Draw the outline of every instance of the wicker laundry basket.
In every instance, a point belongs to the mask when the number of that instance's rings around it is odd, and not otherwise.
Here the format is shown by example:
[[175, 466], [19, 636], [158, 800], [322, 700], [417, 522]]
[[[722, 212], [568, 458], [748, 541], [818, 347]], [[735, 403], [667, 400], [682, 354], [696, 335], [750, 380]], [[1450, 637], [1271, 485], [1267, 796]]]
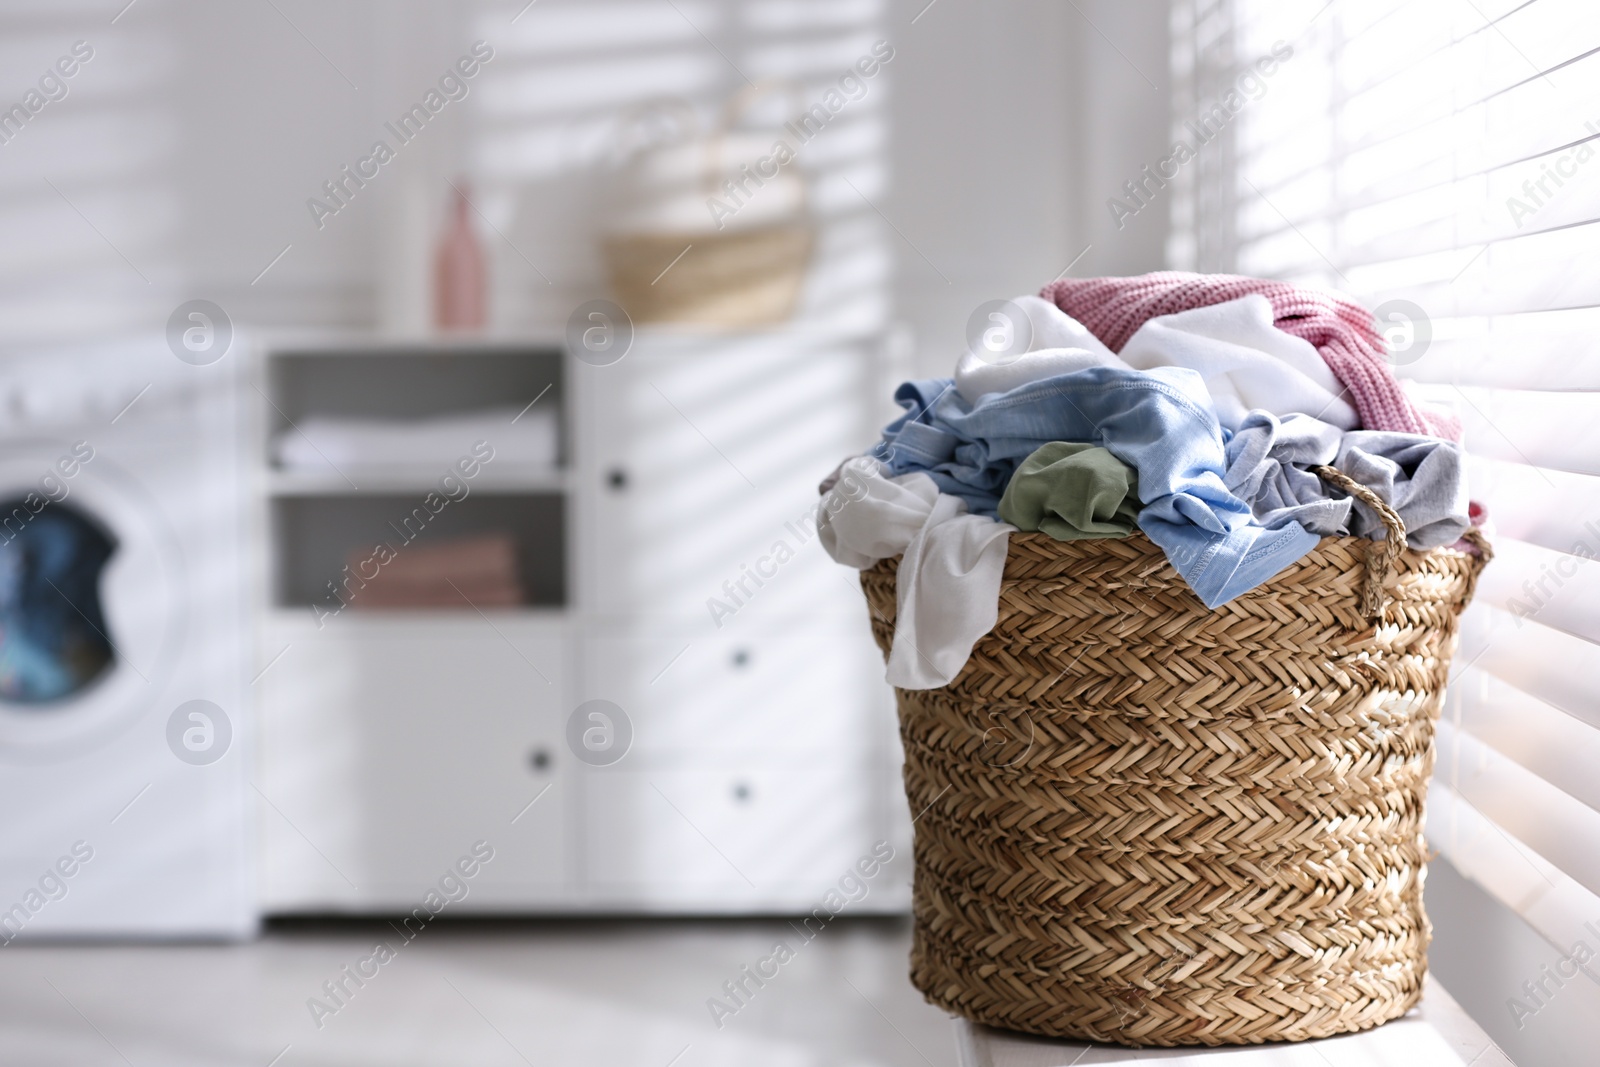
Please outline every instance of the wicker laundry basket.
[[780, 323], [791, 316], [803, 287], [815, 237], [810, 225], [788, 224], [719, 232], [615, 235], [604, 239], [602, 249], [612, 289], [634, 320], [643, 323], [691, 324], [725, 328], [756, 327]]
[[[1223, 1045], [1312, 1038], [1371, 1027], [1405, 1013], [1421, 997], [1430, 929], [1423, 908], [1425, 794], [1434, 759], [1434, 729], [1462, 611], [1491, 552], [1476, 529], [1467, 536], [1482, 552], [1405, 550], [1402, 524], [1380, 500], [1328, 467], [1317, 471], [1378, 511], [1391, 531], [1387, 541], [1332, 537], [1265, 585], [1215, 610], [1206, 610], [1148, 538], [1057, 542], [1040, 533], [1011, 535], [996, 623], [957, 678], [939, 690], [898, 692], [907, 795], [916, 820], [912, 980], [932, 1004], [975, 1021], [1036, 1034], [1138, 1045]], [[862, 572], [876, 642], [887, 652], [894, 628], [896, 559]]]
[[816, 238], [806, 174], [775, 152], [775, 142], [789, 143], [783, 126], [762, 132], [742, 128], [742, 121], [760, 101], [774, 94], [789, 96], [788, 115], [801, 120], [805, 105], [798, 83], [781, 81], [747, 85], [728, 101], [716, 126], [702, 136], [694, 109], [687, 100], [671, 97], [649, 101], [624, 113], [618, 139], [629, 142], [647, 117], [670, 118], [679, 136], [660, 143], [631, 146], [615, 180], [601, 252], [613, 292], [635, 322], [688, 325], [732, 329], [776, 325], [790, 318], [802, 293]]

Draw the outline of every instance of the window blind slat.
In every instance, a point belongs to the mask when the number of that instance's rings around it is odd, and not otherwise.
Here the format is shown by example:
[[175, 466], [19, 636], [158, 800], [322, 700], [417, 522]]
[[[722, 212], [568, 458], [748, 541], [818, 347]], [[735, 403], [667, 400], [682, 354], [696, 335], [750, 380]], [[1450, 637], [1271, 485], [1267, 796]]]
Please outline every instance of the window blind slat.
[[1459, 39], [1459, 32], [1452, 20], [1439, 17], [1438, 11], [1427, 4], [1413, 3], [1395, 7], [1391, 4], [1377, 23], [1352, 33], [1348, 18], [1344, 24], [1345, 37], [1340, 44], [1340, 62], [1343, 68], [1342, 79], [1352, 97], [1379, 90], [1391, 79], [1408, 68], [1432, 61]]
[[1342, 258], [1358, 261], [1399, 259], [1420, 253], [1471, 247], [1600, 220], [1600, 145], [1593, 137], [1574, 148], [1547, 153], [1530, 160], [1374, 204], [1331, 212], [1343, 237]]
[[1539, 625], [1536, 619], [1518, 619], [1487, 605], [1475, 604], [1463, 615], [1460, 648], [1452, 665], [1452, 678], [1458, 678], [1474, 667], [1508, 683], [1594, 729], [1600, 730], [1600, 648], [1582, 639]]
[[1460, 416], [1468, 448], [1476, 455], [1584, 475], [1600, 475], [1600, 421], [1594, 416], [1600, 408], [1600, 396], [1594, 394], [1430, 385], [1413, 389], [1415, 396], [1448, 406]]
[[[1600, 910], [1600, 896], [1586, 889], [1532, 849], [1495, 824], [1436, 778], [1428, 794], [1427, 841], [1460, 871], [1525, 920], [1558, 951], [1565, 954]], [[1600, 968], [1590, 966], [1592, 980], [1600, 981]]]
[[1433, 319], [1430, 325], [1432, 341], [1420, 357], [1404, 368], [1412, 380], [1494, 388], [1576, 391], [1600, 391], [1600, 307], [1515, 315]]
[[[1600, 306], [1600, 225], [1591, 224], [1548, 232], [1526, 234], [1480, 248], [1430, 253], [1394, 260], [1356, 264], [1347, 260], [1340, 264], [1343, 287], [1353, 292], [1407, 297], [1424, 307], [1431, 316], [1496, 315]], [[1339, 261], [1324, 245], [1322, 254]]]
[[[1282, 174], [1294, 177], [1321, 174], [1336, 166], [1341, 178], [1339, 204], [1373, 203], [1410, 195], [1455, 179], [1482, 175], [1561, 150], [1592, 134], [1585, 122], [1600, 122], [1600, 110], [1592, 103], [1600, 94], [1600, 52], [1581, 52], [1548, 75], [1536, 76], [1527, 67], [1518, 75], [1522, 80], [1472, 102], [1459, 98], [1458, 91], [1428, 99], [1406, 94], [1404, 107], [1396, 107], [1393, 97], [1375, 93], [1372, 104], [1384, 123], [1365, 128], [1352, 120], [1350, 107], [1341, 110], [1336, 123], [1319, 110], [1310, 112], [1318, 124], [1336, 125], [1339, 137], [1286, 142], [1287, 119], [1257, 119], [1237, 132], [1242, 154], [1284, 159]], [[1285, 179], [1270, 166], [1262, 172], [1263, 190], [1280, 190]], [[1274, 83], [1270, 91], [1280, 96], [1295, 92], [1291, 82]], [[1294, 106], [1303, 109], [1308, 101], [1295, 99]]]
[[1481, 497], [1494, 501], [1491, 516], [1497, 542], [1503, 538], [1513, 538], [1557, 552], [1600, 558], [1600, 478], [1532, 467], [1468, 455], [1468, 482]]
[[[1480, 3], [1442, 12], [1438, 4], [1412, 3], [1391, 11], [1382, 21], [1382, 34], [1363, 30], [1341, 43], [1337, 75], [1351, 90], [1353, 102], [1373, 97], [1380, 105], [1415, 92], [1418, 83], [1398, 81], [1421, 70], [1425, 87], [1442, 86], [1457, 93], [1476, 89], [1485, 95], [1550, 70], [1572, 59], [1572, 31], [1593, 28], [1596, 16], [1585, 0], [1520, 0], [1498, 15], [1489, 16]], [[1474, 67], [1458, 68], [1463, 56], [1475, 61]]]
[[1496, 823], [1550, 861], [1592, 893], [1600, 894], [1600, 852], [1590, 845], [1600, 839], [1600, 815], [1520, 765], [1470, 735], [1457, 730], [1447, 721], [1440, 721], [1437, 738], [1439, 757], [1435, 773], [1450, 789]]
[[[1466, 169], [1450, 151], [1428, 155], [1419, 163], [1396, 174], [1390, 167], [1359, 190], [1349, 181], [1342, 183], [1339, 195], [1320, 206], [1327, 214], [1335, 216], [1448, 189], [1462, 183], [1488, 179], [1499, 171], [1545, 160], [1555, 165], [1561, 155], [1578, 152], [1583, 143], [1596, 138], [1585, 120], [1574, 119], [1565, 126], [1548, 132], [1548, 143], [1527, 154], [1500, 158], [1480, 169]], [[1286, 159], [1290, 152], [1276, 150], [1284, 145], [1280, 142], [1269, 146], [1256, 146], [1251, 150], [1260, 160], [1253, 172], [1261, 174], [1259, 182], [1252, 175], [1252, 183], [1269, 196], [1295, 181], [1313, 177], [1327, 182], [1329, 168], [1334, 162], [1330, 151], [1327, 158], [1318, 158], [1303, 150], [1295, 160]], [[1307, 144], [1322, 149], [1332, 138], [1326, 130], [1334, 124], [1316, 120], [1296, 130]], [[1520, 180], [1507, 184], [1521, 191]], [[1588, 169], [1586, 165], [1573, 176], [1579, 176]], [[1556, 187], [1552, 181], [1546, 192]], [[1585, 153], [1584, 163], [1592, 161]]]
[[1460, 728], [1596, 812], [1600, 812], [1600, 778], [1594, 771], [1600, 764], [1600, 731], [1589, 727], [1535, 697], [1472, 667], [1455, 681], [1445, 719], [1458, 719]]
[[[1387, 32], [1404, 10], [1404, 6], [1372, 0], [1352, 0], [1342, 5], [1338, 13], [1342, 24], [1341, 44], [1359, 41], [1373, 34]], [[1310, 7], [1306, 13], [1307, 17], [1316, 7]]]
[[1555, 551], [1506, 537], [1496, 538], [1494, 565], [1485, 569], [1478, 588], [1477, 599], [1511, 614], [1519, 621], [1534, 619], [1541, 625], [1593, 643], [1600, 642], [1600, 562], [1564, 552]]
[[[1420, 305], [1433, 341], [1417, 358], [1396, 360], [1412, 394], [1462, 417], [1471, 497], [1488, 505], [1499, 551], [1464, 618], [1446, 705], [1428, 829], [1430, 841], [1564, 950], [1600, 905], [1600, 659], [1600, 378], [1600, 8], [1590, 0], [1496, 0], [1449, 6], [1409, 0], [1343, 0], [1328, 11], [1269, 90], [1234, 117], [1227, 141], [1183, 175], [1173, 194], [1173, 266], [1268, 276], [1341, 290], [1374, 307], [1398, 298]], [[1239, 58], [1276, 37], [1294, 38], [1301, 8], [1262, 0], [1227, 0]], [[1196, 105], [1233, 76], [1215, 66], [1195, 69], [1189, 92]]]
[[1481, 174], [1458, 177], [1442, 168], [1432, 183], [1416, 181], [1414, 190], [1391, 190], [1389, 195], [1337, 198], [1325, 173], [1293, 175], [1269, 185], [1275, 160], [1269, 154], [1252, 168], [1266, 177], [1250, 176], [1248, 191], [1255, 200], [1241, 206], [1240, 231], [1247, 242], [1306, 227], [1329, 227], [1337, 237], [1329, 249], [1343, 262], [1399, 261], [1425, 254], [1480, 246], [1591, 223], [1600, 218], [1600, 136], [1580, 127], [1579, 136], [1544, 154]]
[[[1412, 110], [1410, 99], [1399, 113], [1406, 121], [1390, 128], [1350, 129], [1340, 122], [1348, 155], [1338, 161], [1340, 167], [1355, 174], [1387, 178], [1404, 172], [1390, 162], [1429, 163], [1439, 159], [1453, 160], [1453, 169], [1462, 174], [1480, 173], [1554, 148], [1581, 134], [1584, 119], [1590, 118], [1595, 83], [1600, 77], [1600, 56], [1586, 52], [1572, 55], [1566, 64], [1541, 76], [1524, 67], [1508, 85], [1482, 84], [1482, 94], [1468, 99], [1459, 87], [1447, 106], [1444, 100]], [[1386, 101], [1392, 115], [1397, 109], [1393, 97]], [[1457, 59], [1462, 67], [1474, 65]], [[1470, 143], [1456, 140], [1471, 137]]]

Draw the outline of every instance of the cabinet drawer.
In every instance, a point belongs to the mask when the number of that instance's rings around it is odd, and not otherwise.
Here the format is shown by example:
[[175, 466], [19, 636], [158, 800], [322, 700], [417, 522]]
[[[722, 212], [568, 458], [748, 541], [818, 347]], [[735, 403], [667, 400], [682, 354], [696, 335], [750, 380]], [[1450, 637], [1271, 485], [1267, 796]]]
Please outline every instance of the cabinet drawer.
[[259, 756], [261, 771], [264, 894], [268, 908], [409, 909], [476, 841], [488, 841], [496, 853], [473, 879], [462, 909], [527, 901], [565, 879], [566, 752], [563, 740], [566, 639], [512, 618], [497, 620], [498, 635], [479, 619], [423, 620], [341, 619], [337, 629], [295, 631], [282, 657], [261, 679]]
[[817, 502], [816, 484], [843, 456], [863, 450], [876, 435], [870, 415], [870, 364], [861, 342], [809, 343], [776, 336], [754, 341], [709, 343], [695, 354], [653, 359], [636, 353], [613, 367], [594, 368], [588, 397], [590, 456], [580, 475], [588, 518], [582, 577], [590, 610], [603, 614], [705, 615], [705, 601], [783, 539], [797, 555], [757, 599], [768, 604], [814, 605], [810, 582], [827, 560], [815, 544], [809, 509]]
[[[643, 907], [703, 908], [709, 910], [810, 909], [885, 833], [874, 821], [881, 768], [869, 760], [842, 758], [779, 767], [713, 763], [654, 772], [642, 770], [593, 772], [583, 778], [587, 818], [584, 847], [588, 884], [595, 900], [618, 899]], [[908, 876], [908, 858], [878, 877], [872, 889], [887, 904]]]
[[588, 634], [584, 649], [583, 699], [608, 699], [623, 709], [632, 723], [634, 756], [646, 758], [708, 755], [778, 762], [811, 754], [880, 750], [893, 725], [892, 692], [883, 680], [883, 663], [869, 632], [864, 606], [858, 619], [811, 618], [771, 624], [730, 625], [720, 631], [653, 630], [645, 627], [597, 627]]

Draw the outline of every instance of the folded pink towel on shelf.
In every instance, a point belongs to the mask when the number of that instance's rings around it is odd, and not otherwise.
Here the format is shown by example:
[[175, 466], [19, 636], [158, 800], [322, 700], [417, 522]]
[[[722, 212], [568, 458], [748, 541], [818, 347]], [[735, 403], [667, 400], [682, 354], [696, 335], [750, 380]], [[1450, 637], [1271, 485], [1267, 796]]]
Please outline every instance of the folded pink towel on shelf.
[[360, 608], [454, 608], [511, 607], [523, 604], [526, 598], [518, 567], [516, 543], [510, 534], [495, 532], [443, 540], [432, 544], [404, 544], [373, 574], [366, 549], [350, 553], [348, 571], [363, 580], [351, 604]]
[[1365, 429], [1427, 434], [1459, 442], [1461, 435], [1460, 421], [1448, 413], [1419, 407], [1405, 394], [1386, 357], [1386, 343], [1371, 312], [1346, 297], [1276, 281], [1229, 275], [1165, 271], [1138, 276], [1059, 280], [1044, 287], [1039, 295], [1079, 322], [1111, 349], [1118, 352], [1139, 327], [1152, 318], [1231, 301], [1252, 294], [1261, 294], [1272, 304], [1276, 327], [1311, 343], [1347, 390]]

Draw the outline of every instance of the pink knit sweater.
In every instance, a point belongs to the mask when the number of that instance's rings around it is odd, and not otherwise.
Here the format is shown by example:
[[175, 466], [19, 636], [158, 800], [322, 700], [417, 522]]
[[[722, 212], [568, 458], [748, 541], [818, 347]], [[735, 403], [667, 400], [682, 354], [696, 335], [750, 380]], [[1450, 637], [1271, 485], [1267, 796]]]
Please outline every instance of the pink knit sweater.
[[1119, 351], [1137, 328], [1151, 318], [1230, 301], [1251, 294], [1265, 295], [1275, 311], [1275, 326], [1312, 344], [1349, 393], [1364, 428], [1426, 434], [1458, 441], [1461, 435], [1460, 421], [1448, 413], [1418, 407], [1405, 395], [1386, 357], [1386, 343], [1369, 311], [1345, 297], [1281, 282], [1231, 275], [1157, 272], [1139, 276], [1060, 280], [1046, 286], [1039, 294], [1081, 323], [1113, 351]]

